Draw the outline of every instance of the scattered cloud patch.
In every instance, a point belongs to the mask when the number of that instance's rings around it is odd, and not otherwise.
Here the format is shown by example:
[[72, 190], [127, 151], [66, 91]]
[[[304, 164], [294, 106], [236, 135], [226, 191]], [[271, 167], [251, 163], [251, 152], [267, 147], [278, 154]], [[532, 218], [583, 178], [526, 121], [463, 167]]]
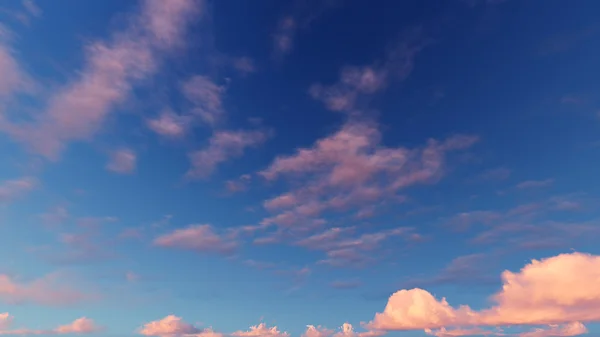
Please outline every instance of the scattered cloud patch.
[[90, 296], [79, 291], [70, 286], [66, 285], [67, 281], [58, 274], [50, 274], [39, 279], [33, 280], [29, 282], [19, 282], [10, 276], [5, 274], [0, 274], [0, 301], [10, 304], [22, 304], [31, 303], [49, 306], [57, 306], [72, 305], [90, 299]]
[[238, 130], [236, 131], [216, 131], [209, 140], [209, 144], [204, 149], [192, 152], [189, 155], [192, 166], [186, 174], [187, 178], [205, 178], [212, 174], [217, 167], [221, 164], [232, 159], [242, 156], [246, 149], [256, 147], [267, 141], [268, 133], [261, 130]]
[[111, 32], [110, 38], [105, 41], [95, 41], [86, 45], [84, 66], [75, 80], [66, 84], [51, 96], [44, 111], [36, 116], [34, 121], [26, 123], [14, 123], [3, 119], [0, 129], [14, 139], [27, 145], [29, 149], [50, 159], [56, 159], [68, 142], [86, 140], [94, 136], [103, 125], [106, 118], [113, 112], [114, 108], [125, 101], [136, 85], [150, 78], [157, 72], [160, 62], [168, 51], [182, 44], [184, 35], [189, 23], [197, 17], [197, 0], [182, 0], [167, 4], [160, 1], [148, 0], [142, 2], [140, 9], [129, 17], [128, 23], [124, 29]]
[[544, 180], [533, 180], [523, 181], [515, 186], [519, 189], [523, 189], [538, 188], [547, 187], [553, 184], [554, 183], [554, 179], [546, 179]]
[[22, 178], [4, 181], [5, 182], [0, 183], [0, 203], [8, 203], [23, 196], [29, 192], [34, 189], [37, 184], [37, 180], [32, 177], [22, 177]]
[[137, 162], [137, 156], [133, 150], [129, 149], [118, 149], [120, 150], [113, 151], [110, 155], [110, 159], [107, 165], [106, 164], [106, 169], [113, 172], [121, 174], [129, 174], [135, 171]]
[[231, 234], [220, 235], [216, 233], [211, 225], [205, 224], [193, 225], [183, 229], [177, 229], [171, 232], [158, 237], [154, 241], [154, 245], [161, 247], [180, 249], [206, 253], [208, 252], [228, 255], [234, 252], [238, 245], [235, 236]]

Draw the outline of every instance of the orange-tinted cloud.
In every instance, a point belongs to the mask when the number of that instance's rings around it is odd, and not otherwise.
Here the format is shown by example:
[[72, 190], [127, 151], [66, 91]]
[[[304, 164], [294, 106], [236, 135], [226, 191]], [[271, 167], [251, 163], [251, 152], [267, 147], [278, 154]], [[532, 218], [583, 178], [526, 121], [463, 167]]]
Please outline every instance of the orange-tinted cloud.
[[248, 331], [237, 331], [231, 334], [232, 336], [243, 337], [290, 337], [289, 333], [280, 331], [276, 326], [268, 327], [265, 323], [261, 323], [255, 326], [251, 326]]
[[[506, 271], [502, 273], [503, 288], [491, 298], [496, 304], [482, 311], [475, 311], [467, 306], [453, 307], [443, 298], [439, 300], [423, 289], [401, 290], [392, 295], [382, 313], [377, 313], [372, 321], [365, 327], [382, 330], [405, 330], [440, 329], [449, 326], [465, 328], [483, 326], [545, 325], [567, 324], [571, 331], [583, 331], [578, 322], [587, 322], [600, 321], [600, 288], [597, 283], [600, 278], [600, 256], [572, 252], [541, 260], [534, 260], [518, 272]], [[562, 328], [554, 326], [554, 330]], [[542, 333], [537, 330], [532, 333]]]
[[7, 313], [0, 313], [0, 335], [9, 335], [13, 336], [18, 335], [40, 335], [85, 334], [95, 333], [103, 330], [104, 329], [96, 325], [94, 321], [86, 317], [82, 317], [66, 325], [63, 325], [51, 330], [37, 330], [26, 328], [8, 329], [12, 322], [12, 317]]
[[170, 314], [162, 319], [150, 322], [143, 325], [138, 332], [143, 335], [148, 336], [161, 336], [176, 337], [180, 336], [195, 337], [222, 337], [222, 334], [215, 332], [211, 329], [201, 329], [183, 321], [182, 318]]

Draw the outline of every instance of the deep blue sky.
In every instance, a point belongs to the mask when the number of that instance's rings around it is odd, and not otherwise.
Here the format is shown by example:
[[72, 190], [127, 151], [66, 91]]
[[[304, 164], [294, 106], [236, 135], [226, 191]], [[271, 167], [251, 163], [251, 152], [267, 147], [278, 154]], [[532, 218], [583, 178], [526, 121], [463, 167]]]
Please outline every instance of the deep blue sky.
[[[598, 315], [585, 315], [580, 307], [600, 309], [600, 293], [590, 288], [591, 305], [567, 291], [557, 296], [552, 287], [592, 288], [599, 268], [600, 126], [600, 27], [597, 1], [523, 0], [295, 0], [31, 1], [5, 0], [0, 3], [0, 230], [0, 334], [94, 333], [99, 326], [105, 336], [157, 335], [175, 337], [213, 333], [279, 337], [285, 330], [292, 335], [352, 337], [361, 332], [408, 336], [452, 336], [491, 333], [534, 337], [578, 335], [584, 322], [591, 334], [598, 331]], [[558, 298], [570, 298], [559, 320], [547, 316], [528, 322], [507, 319], [490, 323], [488, 313], [528, 306], [530, 314]], [[412, 290], [403, 299], [389, 299], [397, 290], [419, 288], [454, 307], [466, 305], [483, 318], [467, 323], [437, 312], [433, 301]], [[387, 306], [396, 308], [394, 328], [373, 318]], [[262, 322], [279, 330], [236, 333]], [[515, 305], [516, 290], [532, 295], [531, 303]], [[532, 259], [543, 259], [539, 274], [527, 271]], [[166, 330], [165, 325], [142, 325], [163, 319], [179, 321]], [[418, 320], [417, 313], [440, 318], [437, 324]], [[81, 317], [86, 319], [66, 330], [55, 328]], [[506, 270], [519, 275], [512, 283], [501, 277]], [[316, 332], [306, 331], [306, 325], [322, 326]], [[343, 323], [351, 323], [354, 330], [340, 329]]]

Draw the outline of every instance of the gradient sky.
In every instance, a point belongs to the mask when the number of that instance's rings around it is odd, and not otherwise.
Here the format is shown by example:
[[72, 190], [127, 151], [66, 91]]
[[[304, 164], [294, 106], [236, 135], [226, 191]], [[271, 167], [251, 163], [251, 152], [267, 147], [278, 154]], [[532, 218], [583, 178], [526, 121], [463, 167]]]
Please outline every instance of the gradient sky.
[[96, 334], [100, 336], [237, 337], [513, 336], [530, 337], [568, 336], [600, 334], [600, 82], [600, 1], [516, 0], [254, 0], [100, 0], [1, 0], [0, 5], [0, 317], [0, 335]]

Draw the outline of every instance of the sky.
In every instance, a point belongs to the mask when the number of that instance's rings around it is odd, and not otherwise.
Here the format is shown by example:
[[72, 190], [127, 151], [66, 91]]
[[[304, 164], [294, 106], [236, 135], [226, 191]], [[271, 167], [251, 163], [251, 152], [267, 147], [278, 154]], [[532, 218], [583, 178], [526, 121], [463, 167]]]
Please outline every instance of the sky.
[[232, 0], [0, 0], [0, 326], [0, 335], [78, 336], [241, 337], [515, 336], [520, 337], [600, 335], [600, 123], [600, 2], [579, 0], [576, 5], [559, 0], [266, 0], [254, 1]]

